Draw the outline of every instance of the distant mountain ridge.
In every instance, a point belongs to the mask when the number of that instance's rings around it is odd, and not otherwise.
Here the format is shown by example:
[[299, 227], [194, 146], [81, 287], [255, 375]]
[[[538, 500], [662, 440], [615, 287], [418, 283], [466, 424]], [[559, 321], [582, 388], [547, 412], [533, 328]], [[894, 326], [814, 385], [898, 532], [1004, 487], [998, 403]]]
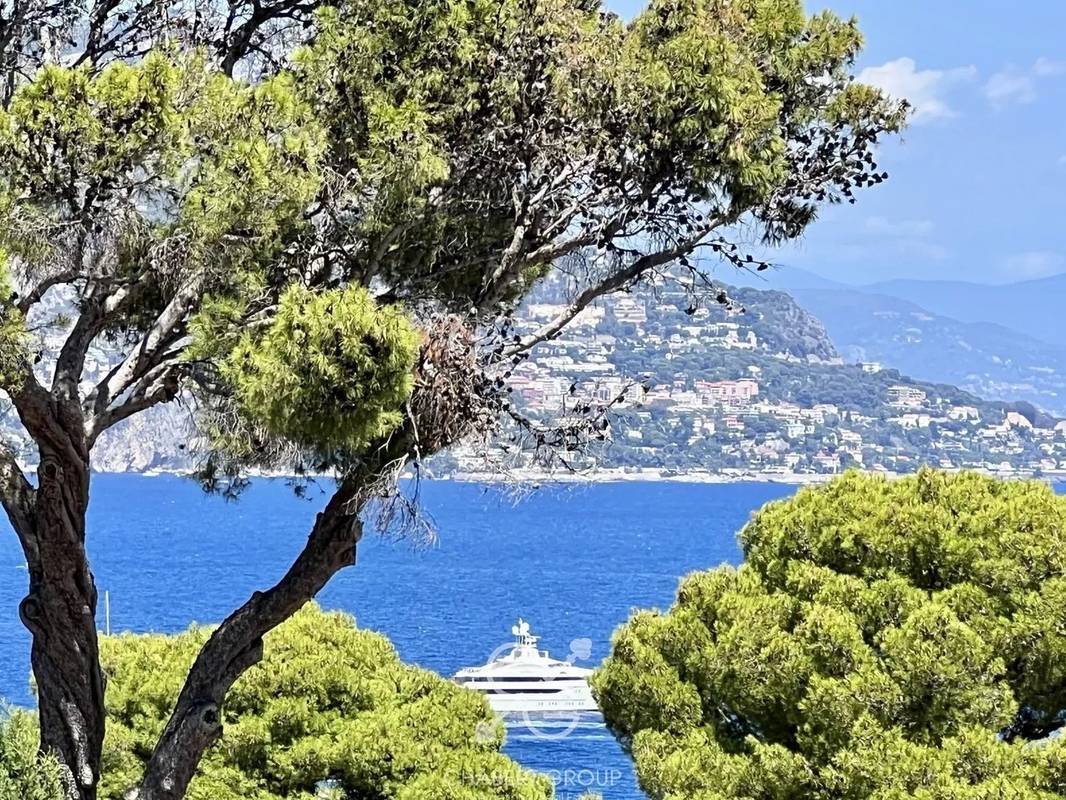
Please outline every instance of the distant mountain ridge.
[[860, 288], [863, 292], [893, 296], [916, 304], [932, 312], [964, 322], [978, 322], [999, 324], [1054, 345], [1066, 343], [1066, 322], [1063, 317], [1066, 300], [1066, 273], [1045, 278], [1001, 285], [990, 285], [956, 281], [897, 280], [874, 283]]
[[1066, 322], [1063, 318], [1063, 308], [1066, 303], [1066, 273], [1048, 277], [998, 285], [946, 280], [898, 279], [862, 284], [845, 283], [826, 278], [804, 269], [791, 266], [778, 266], [764, 272], [748, 273], [732, 270], [715, 273], [714, 277], [723, 281], [759, 289], [792, 292], [796, 290], [837, 290], [891, 297], [911, 303], [929, 312], [965, 323], [985, 323], [999, 325], [1056, 346], [1066, 346]]
[[952, 383], [989, 399], [1029, 401], [1052, 413], [1066, 414], [1066, 323], [1061, 319], [1066, 301], [1066, 274], [998, 286], [955, 281], [895, 280], [862, 285], [844, 284], [796, 267], [778, 267], [762, 273], [721, 274], [726, 281], [734, 277], [752, 288], [785, 290], [822, 321], [840, 352], [849, 360], [881, 361], [919, 379]]
[[893, 297], [846, 289], [794, 289], [791, 295], [826, 326], [830, 336], [847, 361], [878, 361], [919, 379], [947, 382], [985, 398], [996, 400], [1025, 400], [1058, 415], [1066, 416], [1066, 346], [1057, 346], [997, 324], [964, 322], [931, 312], [911, 302]]

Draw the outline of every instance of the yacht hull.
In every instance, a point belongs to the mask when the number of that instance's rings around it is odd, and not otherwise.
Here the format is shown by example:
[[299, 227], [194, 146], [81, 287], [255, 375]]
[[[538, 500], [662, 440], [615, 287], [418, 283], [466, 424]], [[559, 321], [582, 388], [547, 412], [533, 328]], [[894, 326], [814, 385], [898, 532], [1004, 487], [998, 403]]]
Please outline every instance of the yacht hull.
[[577, 697], [573, 698], [546, 698], [542, 696], [526, 695], [484, 693], [493, 711], [502, 714], [551, 712], [598, 712], [599, 708], [590, 695], [586, 698]]

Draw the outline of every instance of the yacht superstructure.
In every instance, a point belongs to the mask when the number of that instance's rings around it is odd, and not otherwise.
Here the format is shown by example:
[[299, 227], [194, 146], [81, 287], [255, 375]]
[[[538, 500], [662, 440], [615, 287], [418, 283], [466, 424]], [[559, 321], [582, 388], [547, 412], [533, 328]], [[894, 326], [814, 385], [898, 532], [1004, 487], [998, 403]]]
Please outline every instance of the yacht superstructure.
[[465, 687], [485, 694], [492, 708], [499, 713], [546, 712], [568, 711], [572, 712], [599, 711], [588, 683], [592, 670], [576, 666], [570, 662], [551, 658], [547, 651], [537, 649], [538, 637], [531, 634], [529, 624], [521, 619], [511, 628], [515, 639], [513, 644], [503, 647], [485, 665], [461, 669], [454, 677], [455, 682]]

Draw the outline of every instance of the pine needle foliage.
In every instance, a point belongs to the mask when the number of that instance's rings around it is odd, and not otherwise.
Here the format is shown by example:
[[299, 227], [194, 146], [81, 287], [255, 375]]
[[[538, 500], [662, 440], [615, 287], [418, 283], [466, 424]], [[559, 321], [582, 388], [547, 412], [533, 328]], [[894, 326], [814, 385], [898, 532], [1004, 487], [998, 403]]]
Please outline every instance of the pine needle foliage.
[[0, 800], [64, 800], [65, 794], [60, 765], [54, 758], [39, 754], [39, 738], [35, 715], [28, 712], [16, 710], [11, 712], [0, 711]]
[[236, 401], [246, 416], [262, 424], [271, 433], [318, 452], [360, 452], [373, 441], [387, 435], [402, 422], [401, 409], [411, 390], [420, 337], [397, 306], [378, 306], [361, 286], [315, 293], [295, 285], [282, 296], [277, 315], [261, 338], [247, 332], [225, 360], [221, 374], [234, 389]]
[[12, 300], [13, 288], [6, 253], [0, 248], [0, 390], [17, 386], [21, 378], [21, 367], [26, 357], [28, 336], [26, 329], [24, 316]]
[[[429, 671], [403, 664], [385, 636], [356, 628], [348, 615], [322, 610], [312, 603], [266, 637], [263, 661], [248, 671], [232, 688], [225, 709], [226, 738], [206, 755], [187, 795], [190, 800], [312, 800], [318, 791], [332, 787], [339, 796], [381, 800], [548, 800], [554, 795], [550, 779], [525, 770], [500, 753], [504, 729], [480, 695], [459, 687]], [[108, 724], [101, 798], [119, 800], [138, 779], [190, 666], [211, 629], [195, 627], [175, 636], [125, 634], [102, 640], [102, 656], [109, 679], [107, 696]]]
[[823, 488], [807, 488], [756, 513], [740, 534], [747, 563], [687, 576], [669, 613], [639, 612], [615, 635], [612, 655], [594, 678], [595, 690], [609, 723], [632, 751], [642, 785], [653, 798], [720, 800], [727, 798], [793, 798], [861, 800], [1030, 798], [1038, 800], [1066, 797], [1066, 743], [1051, 734], [1063, 724], [1066, 707], [1066, 500], [1041, 483], [1002, 482], [974, 474], [950, 475], [930, 470], [896, 481], [851, 472]]

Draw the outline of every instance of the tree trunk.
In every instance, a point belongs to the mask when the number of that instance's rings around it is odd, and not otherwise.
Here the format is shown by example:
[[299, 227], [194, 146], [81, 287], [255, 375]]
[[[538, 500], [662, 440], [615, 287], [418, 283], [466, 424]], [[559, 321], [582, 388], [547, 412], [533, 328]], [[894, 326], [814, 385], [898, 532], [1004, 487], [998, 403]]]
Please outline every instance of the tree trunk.
[[304, 548], [286, 574], [275, 586], [264, 592], [257, 592], [221, 624], [201, 650], [185, 682], [171, 717], [155, 748], [135, 797], [139, 800], [182, 800], [204, 753], [222, 734], [222, 705], [231, 686], [248, 669], [261, 660], [264, 635], [291, 616], [316, 595], [337, 571], [354, 563], [356, 547], [362, 532], [352, 488], [341, 488], [318, 516]]
[[97, 592], [85, 552], [85, 517], [88, 501], [89, 471], [87, 461], [42, 448], [35, 504], [31, 518], [32, 530], [21, 532], [29, 571], [29, 592], [19, 606], [20, 617], [32, 635], [31, 663], [37, 687], [42, 750], [53, 752], [70, 771], [69, 797], [79, 800], [96, 800], [104, 731], [104, 683], [100, 665], [95, 617]]

